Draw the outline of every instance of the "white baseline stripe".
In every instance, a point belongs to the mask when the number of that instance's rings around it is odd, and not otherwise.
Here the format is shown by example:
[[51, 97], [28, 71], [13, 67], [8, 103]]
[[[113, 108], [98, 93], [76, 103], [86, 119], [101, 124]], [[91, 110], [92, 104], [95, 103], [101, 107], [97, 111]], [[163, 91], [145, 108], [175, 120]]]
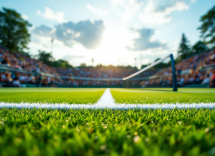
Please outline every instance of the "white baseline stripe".
[[99, 99], [97, 103], [93, 105], [85, 104], [51, 104], [31, 103], [3, 103], [5, 102], [0, 103], [0, 108], [40, 108], [59, 109], [117, 109], [121, 110], [132, 109], [172, 109], [176, 108], [179, 109], [198, 108], [204, 108], [215, 109], [215, 103], [201, 103], [185, 104], [187, 103], [179, 104], [180, 103], [174, 104], [116, 104], [115, 105], [114, 100], [110, 92], [110, 89], [106, 89], [106, 90], [100, 99]]
[[[138, 91], [134, 90], [116, 90], [115, 88], [115, 91], [122, 92], [174, 92], [170, 90], [157, 91], [149, 90], [138, 90], [140, 91], [136, 90]], [[215, 93], [215, 91], [176, 91], [179, 93]]]
[[23, 103], [19, 104], [15, 103], [0, 103], [0, 108], [41, 108], [60, 109], [117, 109], [121, 110], [132, 109], [173, 109], [175, 108], [180, 109], [203, 108], [215, 109], [215, 103], [202, 103], [196, 104], [198, 103], [188, 104], [119, 104], [104, 106], [106, 105], [97, 105], [79, 104], [43, 104], [35, 103], [31, 104], [27, 103]]

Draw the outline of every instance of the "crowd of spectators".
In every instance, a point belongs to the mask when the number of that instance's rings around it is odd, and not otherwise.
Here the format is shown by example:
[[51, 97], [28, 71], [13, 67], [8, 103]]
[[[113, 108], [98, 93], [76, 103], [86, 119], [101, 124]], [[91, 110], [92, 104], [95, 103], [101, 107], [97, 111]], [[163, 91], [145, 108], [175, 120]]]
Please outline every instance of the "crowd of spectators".
[[53, 87], [59, 85], [64, 85], [65, 83], [62, 79], [51, 77], [43, 76], [45, 75], [41, 74], [35, 75], [22, 73], [16, 72], [13, 73], [9, 71], [5, 71], [7, 72], [0, 72], [0, 86], [5, 87], [26, 87], [26, 85], [33, 84], [34, 86], [41, 87]]
[[204, 53], [188, 58], [181, 61], [177, 64], [176, 65], [176, 70], [178, 71], [179, 75], [181, 71], [184, 70], [191, 69], [195, 70], [197, 69], [201, 69], [206, 66], [213, 64], [215, 64], [215, 50], [211, 50], [209, 51]]
[[[215, 50], [212, 50], [207, 52], [188, 58], [183, 60], [176, 64], [177, 78], [177, 82], [179, 87], [186, 85], [195, 84], [204, 84], [209, 86], [210, 87], [215, 87]], [[163, 86], [161, 87], [167, 86], [171, 86], [172, 84], [172, 76], [168, 76], [171, 75], [172, 71], [171, 67], [158, 71], [156, 74], [159, 78], [141, 82], [142, 87], [157, 86]], [[188, 73], [183, 74], [182, 70], [183, 71], [185, 71], [186, 69]], [[209, 70], [206, 70], [208, 66]]]
[[[17, 72], [13, 73], [9, 71], [4, 72], [0, 72], [0, 80], [1, 86], [6, 87], [19, 87], [26, 86], [26, 84], [34, 84], [40, 86], [51, 86], [64, 84], [64, 82], [60, 77], [59, 73], [57, 73], [56, 69], [52, 67], [50, 67], [37, 60], [31, 58], [27, 56], [16, 53], [11, 53], [7, 50], [3, 48], [0, 47], [0, 65], [6, 67], [17, 69]], [[45, 76], [44, 73], [50, 74], [53, 76], [51, 77]], [[26, 71], [30, 73], [35, 73], [33, 74], [27, 74]]]
[[[205, 71], [201, 71], [203, 72], [191, 70], [191, 72], [190, 74], [182, 75], [177, 74], [177, 83], [179, 87], [182, 87], [186, 85], [197, 84], [202, 84], [206, 85], [210, 87], [215, 87], [215, 69], [211, 69], [213, 70]], [[168, 87], [172, 86], [172, 76], [165, 76], [161, 78], [152, 79], [143, 81], [140, 83], [142, 87]]]
[[[122, 85], [122, 80], [111, 81], [89, 80], [73, 79], [73, 77], [80, 78], [82, 77], [87, 78], [122, 78], [131, 75], [139, 70], [136, 68], [111, 67], [109, 68], [105, 67], [101, 67], [59, 68], [54, 68], [47, 65], [35, 59], [33, 59], [27, 56], [16, 53], [11, 53], [4, 48], [0, 48], [0, 65], [16, 69], [18, 70], [16, 72], [12, 72], [8, 71], [0, 72], [0, 85], [7, 87], [19, 87], [26, 86], [26, 84], [33, 84], [39, 86], [48, 86], [67, 85], [71, 86], [94, 85]], [[186, 59], [176, 64], [178, 86], [182, 86], [190, 84], [207, 84], [211, 87], [215, 85], [215, 79], [214, 66], [212, 70], [202, 70], [208, 66], [215, 65], [215, 49]], [[142, 85], [142, 87], [153, 86], [161, 86], [163, 87], [172, 85], [171, 71], [171, 67], [168, 68], [159, 70], [160, 69], [152, 69], [142, 73], [135, 77], [143, 78], [155, 75], [158, 77], [149, 80], [141, 81], [131, 81], [130, 83], [134, 85]], [[190, 73], [183, 74], [186, 69]], [[46, 74], [50, 74], [49, 76]]]
[[[57, 68], [57, 72], [62, 76], [69, 77], [73, 76], [76, 77], [81, 77], [98, 78], [122, 78], [130, 75], [138, 71], [138, 69], [136, 68], [132, 68], [114, 67], [109, 67], [111, 68], [106, 67], [102, 67], [96, 68], [98, 67], [91, 68], [93, 67], [80, 68], [76, 67], [78, 68]], [[142, 73], [137, 76], [138, 77], [146, 77], [154, 74], [159, 70], [153, 69], [155, 70], [150, 70]]]
[[24, 70], [32, 72], [38, 72], [49, 73], [54, 75], [59, 76], [59, 75], [55, 68], [49, 66], [35, 59], [33, 59], [27, 56], [19, 54], [20, 53], [11, 53], [7, 50], [3, 48], [0, 47], [0, 64], [5, 65], [5, 66], [21, 70]]
[[107, 81], [103, 80], [102, 81], [100, 80], [74, 80], [70, 78], [71, 79], [66, 79], [65, 84], [71, 86], [71, 85], [74, 86], [87, 86], [85, 85], [89, 86], [93, 86], [97, 85], [98, 87], [98, 85], [102, 86], [107, 85], [114, 85], [112, 86], [122, 85], [122, 81], [121, 80], [117, 81], [118, 80], [114, 81], [109, 81], [105, 80]]
[[[81, 77], [88, 78], [122, 78], [130, 75], [138, 71], [138, 69], [136, 68], [132, 68], [114, 67], [99, 67], [91, 68], [93, 67], [88, 67], [82, 68], [84, 67], [78, 68], [57, 68], [58, 73], [63, 77], [72, 77], [83, 78]], [[72, 85], [76, 86], [81, 85], [122, 85], [122, 81], [113, 81], [87, 80], [73, 80], [69, 78], [66, 80], [66, 84], [68, 85]], [[142, 73], [137, 76], [138, 77], [147, 77], [152, 75], [158, 71], [158, 70], [153, 69], [155, 70], [150, 70]]]
[[[210, 50], [210, 51], [194, 56], [181, 61], [176, 66], [178, 78], [178, 85], [181, 86], [187, 85], [190, 84], [207, 84], [211, 87], [215, 87], [215, 64], [215, 50]], [[182, 74], [183, 69], [184, 70], [188, 70], [190, 72], [187, 74]], [[206, 69], [208, 68], [209, 70]]]

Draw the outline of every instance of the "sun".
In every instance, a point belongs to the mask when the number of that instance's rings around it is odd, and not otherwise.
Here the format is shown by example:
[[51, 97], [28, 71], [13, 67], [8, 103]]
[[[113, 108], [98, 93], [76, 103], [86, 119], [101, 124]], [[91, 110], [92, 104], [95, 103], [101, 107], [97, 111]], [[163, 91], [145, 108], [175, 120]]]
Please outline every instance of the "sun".
[[128, 51], [126, 48], [126, 47], [131, 40], [129, 37], [128, 32], [124, 30], [118, 31], [110, 30], [106, 30], [104, 33], [103, 38], [101, 43], [97, 49], [98, 53], [97, 59], [99, 59], [99, 62], [103, 62], [101, 63], [105, 65], [110, 65], [110, 64], [114, 65], [118, 65], [120, 62], [120, 61], [124, 56], [124, 54]]

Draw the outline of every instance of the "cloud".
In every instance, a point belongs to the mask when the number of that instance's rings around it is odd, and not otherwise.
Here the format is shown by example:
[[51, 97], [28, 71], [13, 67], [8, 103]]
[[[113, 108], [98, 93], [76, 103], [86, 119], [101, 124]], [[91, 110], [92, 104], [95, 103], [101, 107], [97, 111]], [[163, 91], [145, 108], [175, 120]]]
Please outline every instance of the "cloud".
[[21, 17], [26, 20], [28, 19], [28, 16], [24, 14], [23, 13]]
[[125, 21], [128, 21], [129, 20], [134, 16], [141, 10], [143, 3], [141, 1], [137, 0], [110, 0], [111, 4], [118, 9], [117, 10], [117, 11], [122, 19]]
[[34, 28], [33, 33], [43, 36], [51, 36], [53, 31], [51, 30], [53, 29], [44, 25], [40, 25], [42, 26], [36, 27]]
[[64, 13], [62, 12], [55, 12], [51, 9], [49, 7], [45, 7], [45, 12], [43, 12], [39, 10], [37, 10], [37, 14], [41, 16], [46, 19], [53, 20], [55, 20], [60, 23], [66, 22], [66, 20], [64, 18]]
[[141, 29], [134, 29], [130, 30], [138, 34], [139, 37], [134, 39], [133, 42], [134, 42], [132, 46], [131, 47], [127, 47], [128, 50], [135, 51], [142, 51], [150, 49], [161, 48], [163, 49], [166, 48], [166, 44], [164, 44], [159, 41], [152, 41], [152, 36], [154, 35], [154, 31], [153, 29], [143, 28]]
[[172, 19], [172, 13], [176, 11], [181, 11], [190, 9], [189, 8], [189, 4], [196, 1], [197, 0], [110, 0], [110, 1], [114, 7], [116, 7], [122, 17], [129, 19], [127, 20], [131, 19], [136, 16], [144, 23], [151, 24], [161, 24], [170, 22]]
[[188, 3], [193, 2], [193, 0], [165, 0], [161, 1], [157, 0], [150, 0], [148, 2], [143, 10], [144, 11], [140, 13], [139, 18], [140, 18], [142, 22], [152, 24], [160, 24], [167, 23], [171, 21], [173, 17], [172, 18], [172, 13], [176, 11], [181, 11], [190, 9], [189, 8]]
[[97, 9], [92, 6], [93, 5], [87, 4], [86, 8], [87, 6], [87, 10], [88, 9], [93, 12], [101, 16], [106, 15], [109, 13], [105, 10]]
[[88, 20], [86, 21], [81, 21], [77, 23], [74, 23], [70, 21], [65, 23], [63, 23], [56, 25], [54, 29], [51, 28], [44, 25], [37, 27], [32, 32], [38, 35], [48, 37], [52, 37], [64, 43], [64, 45], [68, 46], [69, 47], [73, 47], [74, 44], [78, 43], [88, 49], [95, 49], [99, 44], [102, 39], [102, 34], [104, 30], [104, 24], [102, 20], [94, 21], [92, 22]]

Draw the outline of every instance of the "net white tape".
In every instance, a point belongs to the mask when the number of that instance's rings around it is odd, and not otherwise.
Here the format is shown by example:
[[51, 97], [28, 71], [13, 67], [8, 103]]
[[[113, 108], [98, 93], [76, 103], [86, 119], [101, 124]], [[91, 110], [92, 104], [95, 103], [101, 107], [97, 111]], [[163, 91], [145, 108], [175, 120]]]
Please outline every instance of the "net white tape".
[[131, 75], [124, 78], [123, 79], [123, 80], [127, 80], [133, 77], [138, 75], [139, 74], [145, 71], [158, 64], [167, 58], [170, 57], [170, 54], [161, 59], [146, 67]]

